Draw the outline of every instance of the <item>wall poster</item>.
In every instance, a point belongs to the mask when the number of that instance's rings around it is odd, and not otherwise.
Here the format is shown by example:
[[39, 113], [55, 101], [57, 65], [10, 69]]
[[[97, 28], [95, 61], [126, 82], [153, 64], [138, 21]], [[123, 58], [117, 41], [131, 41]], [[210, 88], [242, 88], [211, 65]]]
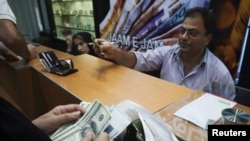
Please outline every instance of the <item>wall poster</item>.
[[187, 9], [198, 6], [213, 10], [217, 16], [217, 30], [214, 39], [208, 48], [213, 52], [224, 62], [230, 71], [233, 77], [235, 77], [239, 55], [241, 51], [242, 41], [243, 41], [247, 24], [250, 14], [249, 8], [250, 4], [250, 0], [171, 0], [110, 0], [107, 4], [108, 8], [102, 10], [103, 6], [98, 9], [100, 15], [98, 16], [100, 37], [116, 43], [122, 49], [127, 51], [131, 50], [136, 51], [145, 51], [149, 49], [153, 49], [164, 46], [174, 44], [178, 42], [178, 30], [183, 19], [184, 14]]

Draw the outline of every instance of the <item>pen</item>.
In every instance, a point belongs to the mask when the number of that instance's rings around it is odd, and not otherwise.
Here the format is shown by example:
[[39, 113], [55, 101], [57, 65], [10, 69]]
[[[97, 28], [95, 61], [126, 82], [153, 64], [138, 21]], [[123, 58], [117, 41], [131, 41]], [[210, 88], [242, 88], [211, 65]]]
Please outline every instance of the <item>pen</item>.
[[[104, 43], [103, 41], [101, 45], [104, 45], [109, 43], [110, 44], [115, 44], [115, 42], [111, 42], [105, 41]], [[93, 44], [95, 43], [92, 42], [88, 43], [88, 45], [95, 45]]]
[[101, 43], [103, 44], [101, 45], [110, 44], [115, 44], [115, 42], [112, 42], [106, 41]]

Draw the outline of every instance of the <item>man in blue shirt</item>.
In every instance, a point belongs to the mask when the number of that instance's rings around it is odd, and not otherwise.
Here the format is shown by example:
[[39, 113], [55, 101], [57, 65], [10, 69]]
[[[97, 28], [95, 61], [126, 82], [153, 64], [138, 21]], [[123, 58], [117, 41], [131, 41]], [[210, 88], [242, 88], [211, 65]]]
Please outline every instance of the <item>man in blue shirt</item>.
[[[141, 71], [152, 71], [156, 70], [161, 69], [160, 74], [160, 78], [195, 90], [201, 90], [207, 85], [213, 82], [213, 81], [217, 81], [225, 84], [229, 84], [233, 85], [234, 82], [230, 73], [222, 61], [217, 58], [212, 52], [207, 49], [207, 46], [212, 39], [215, 26], [215, 22], [213, 13], [207, 11], [207, 9], [199, 7], [195, 7], [190, 9], [186, 11], [183, 22], [180, 28], [179, 37], [179, 43], [172, 46], [166, 46], [157, 48], [153, 50], [149, 50], [146, 52], [129, 52], [123, 51], [111, 43], [103, 39], [96, 39], [97, 42], [101, 44], [102, 52], [101, 57], [115, 61], [117, 63], [136, 70]], [[233, 93], [222, 96], [230, 99], [234, 99], [235, 95]]]

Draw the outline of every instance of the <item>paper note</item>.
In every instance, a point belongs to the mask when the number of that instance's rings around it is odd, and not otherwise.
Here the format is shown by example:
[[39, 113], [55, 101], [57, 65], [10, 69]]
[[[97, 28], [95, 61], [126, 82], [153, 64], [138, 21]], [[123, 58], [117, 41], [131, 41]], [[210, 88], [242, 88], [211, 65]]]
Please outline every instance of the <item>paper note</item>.
[[236, 102], [231, 101], [215, 95], [207, 93], [205, 93], [205, 94], [193, 101], [181, 108], [175, 113], [175, 116], [177, 116], [181, 118], [189, 121], [205, 129], [207, 129], [207, 125], [209, 124], [213, 124], [218, 120], [221, 118], [221, 113], [223, 109], [230, 108], [234, 107], [236, 104]]

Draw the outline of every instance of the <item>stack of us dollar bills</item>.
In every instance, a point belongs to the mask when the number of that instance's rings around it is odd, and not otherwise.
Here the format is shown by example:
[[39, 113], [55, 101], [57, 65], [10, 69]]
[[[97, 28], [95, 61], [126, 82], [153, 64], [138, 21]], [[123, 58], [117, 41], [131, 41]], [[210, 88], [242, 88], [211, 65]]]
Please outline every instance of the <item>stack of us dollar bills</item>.
[[87, 133], [91, 132], [95, 138], [102, 132], [107, 132], [109, 135], [111, 140], [115, 139], [120, 133], [124, 131], [131, 122], [131, 119], [127, 116], [119, 111], [115, 106], [104, 106], [100, 101], [96, 100], [92, 103], [82, 102], [79, 104], [86, 109], [86, 113], [78, 120], [74, 122], [65, 124], [58, 128], [54, 133], [50, 135], [51, 140], [56, 141], [81, 141], [83, 137], [84, 138]]

